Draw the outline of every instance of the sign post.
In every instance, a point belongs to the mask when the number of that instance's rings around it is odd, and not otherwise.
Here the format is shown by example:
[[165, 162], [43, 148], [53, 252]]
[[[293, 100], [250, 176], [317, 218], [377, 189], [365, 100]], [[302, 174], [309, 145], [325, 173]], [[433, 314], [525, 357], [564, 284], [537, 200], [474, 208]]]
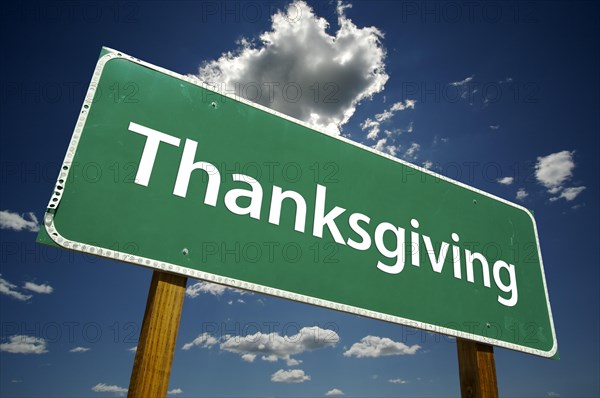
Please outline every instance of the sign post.
[[494, 355], [492, 346], [459, 338], [457, 341], [457, 347], [461, 396], [463, 398], [498, 398], [498, 391]]
[[154, 270], [152, 278], [132, 372], [128, 392], [128, 398], [166, 397], [169, 384], [169, 379], [179, 325], [187, 279], [181, 276]]

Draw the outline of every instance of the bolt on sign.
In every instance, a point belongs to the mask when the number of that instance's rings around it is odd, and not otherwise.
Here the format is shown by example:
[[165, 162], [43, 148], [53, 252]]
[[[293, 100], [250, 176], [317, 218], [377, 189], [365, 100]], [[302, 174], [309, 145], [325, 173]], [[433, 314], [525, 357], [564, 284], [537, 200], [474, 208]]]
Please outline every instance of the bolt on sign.
[[230, 286], [548, 357], [555, 355], [557, 346], [535, 221], [525, 208], [338, 136], [331, 135], [273, 110], [216, 90], [193, 77], [177, 74], [105, 47], [99, 59], [83, 105], [38, 238], [39, 242]]

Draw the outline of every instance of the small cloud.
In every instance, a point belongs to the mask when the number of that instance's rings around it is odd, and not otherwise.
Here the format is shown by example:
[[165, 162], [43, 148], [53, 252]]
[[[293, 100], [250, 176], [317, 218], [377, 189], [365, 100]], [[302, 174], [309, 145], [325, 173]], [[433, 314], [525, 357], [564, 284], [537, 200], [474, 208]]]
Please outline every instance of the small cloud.
[[17, 379], [13, 379], [12, 378], [11, 383], [22, 383], [22, 380]]
[[185, 293], [187, 297], [191, 298], [195, 298], [202, 294], [209, 294], [215, 296], [222, 296], [225, 292], [229, 291], [234, 292], [241, 295], [252, 295], [252, 293], [246, 291], [228, 287], [221, 285], [203, 281], [194, 284], [187, 287]]
[[128, 348], [128, 351], [134, 353], [138, 352], [137, 351], [137, 346], [132, 347]]
[[180, 388], [174, 388], [176, 389], [169, 390], [167, 393], [167, 395], [178, 395], [183, 393], [183, 390]]
[[383, 138], [379, 140], [378, 140], [376, 144], [371, 147], [374, 149], [391, 155], [392, 156], [396, 156], [397, 153], [399, 148], [398, 146], [390, 145], [386, 145], [387, 143], [387, 138]]
[[11, 297], [20, 301], [26, 301], [32, 298], [32, 295], [27, 295], [22, 293], [17, 290], [17, 286], [2, 278], [0, 273], [0, 293]]
[[128, 389], [115, 385], [108, 385], [104, 383], [98, 383], [98, 384], [92, 387], [91, 390], [95, 392], [104, 392], [113, 393], [119, 395], [123, 395], [127, 393]]
[[396, 342], [391, 339], [368, 335], [352, 345], [348, 350], [343, 353], [344, 356], [349, 357], [354, 356], [358, 358], [373, 357], [373, 358], [385, 356], [402, 355], [414, 355], [421, 347], [418, 345], [408, 346], [401, 342]]
[[84, 347], [76, 347], [70, 350], [69, 351], [69, 352], [74, 353], [81, 353], [86, 352], [91, 350], [90, 348]]
[[526, 197], [530, 196], [529, 195], [524, 188], [520, 188], [517, 192], [516, 195], [516, 199], [520, 201], [523, 201]]
[[9, 342], [0, 344], [0, 351], [5, 352], [16, 354], [40, 354], [47, 353], [47, 343], [45, 339], [31, 336], [23, 335], [14, 335], [9, 337]]
[[500, 129], [500, 125], [490, 125], [489, 128], [493, 130], [498, 130]]
[[26, 282], [23, 287], [24, 289], [32, 291], [36, 293], [43, 294], [49, 294], [53, 292], [55, 290], [50, 285], [44, 284], [39, 285], [32, 282]]
[[535, 174], [538, 181], [541, 184], [552, 194], [556, 194], [563, 189], [563, 184], [572, 177], [574, 167], [576, 166], [573, 160], [574, 151], [571, 151], [565, 150], [545, 156], [537, 158], [537, 162], [535, 166]]
[[459, 87], [463, 86], [472, 81], [475, 75], [472, 75], [460, 81], [451, 82], [450, 85], [452, 86]]
[[395, 378], [397, 379], [393, 379], [387, 380], [390, 382], [388, 383], [397, 384], [404, 384], [408, 383], [407, 381], [399, 378]]
[[182, 346], [182, 350], [186, 351], [190, 349], [195, 346], [199, 346], [205, 348], [210, 348], [219, 342], [216, 338], [205, 332], [201, 334], [197, 337], [191, 342], [187, 343]]
[[556, 392], [552, 392], [552, 391], [547, 393], [547, 396], [550, 397], [554, 398], [562, 396], [558, 393]]
[[[18, 213], [14, 213], [9, 210], [0, 211], [0, 229], [7, 229], [17, 231], [22, 231], [39, 232], [39, 222], [37, 218], [33, 212], [27, 212], [29, 213], [19, 215]], [[28, 216], [29, 220], [24, 217]]]
[[426, 161], [422, 163], [422, 167], [428, 170], [430, 170], [432, 168], [433, 164], [434, 163], [428, 160], [426, 160]]
[[340, 396], [344, 395], [344, 392], [342, 390], [335, 388], [332, 389], [325, 393], [325, 396]]
[[565, 188], [558, 197], [554, 197], [550, 198], [550, 201], [555, 201], [560, 199], [563, 198], [567, 201], [571, 201], [575, 199], [578, 195], [586, 189], [585, 185], [579, 187], [573, 187]]
[[311, 378], [310, 376], [306, 375], [304, 371], [300, 369], [287, 370], [280, 369], [271, 376], [271, 381], [275, 382], [290, 383], [301, 383], [310, 380]]
[[514, 178], [512, 177], [506, 176], [508, 177], [504, 177], [497, 180], [497, 182], [503, 185], [510, 185], [514, 182]]
[[420, 150], [420, 145], [416, 143], [412, 142], [410, 146], [406, 151], [404, 155], [406, 158], [411, 159], [416, 159], [418, 151]]

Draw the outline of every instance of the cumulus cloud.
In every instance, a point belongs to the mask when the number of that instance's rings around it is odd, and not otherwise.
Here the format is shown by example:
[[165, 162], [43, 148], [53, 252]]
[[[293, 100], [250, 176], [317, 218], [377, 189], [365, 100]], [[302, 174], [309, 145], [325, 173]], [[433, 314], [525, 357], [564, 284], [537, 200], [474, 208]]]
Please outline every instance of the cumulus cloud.
[[498, 182], [499, 183], [503, 185], [510, 185], [514, 182], [514, 178], [512, 177], [506, 176], [508, 177], [503, 177], [497, 180]]
[[522, 201], [527, 197], [529, 196], [528, 192], [523, 188], [521, 188], [517, 191], [516, 195], [516, 199]]
[[183, 393], [183, 390], [180, 388], [174, 388], [176, 389], [169, 390], [167, 393], [167, 395], [178, 395]]
[[264, 361], [270, 362], [285, 361], [288, 366], [294, 366], [300, 364], [299, 360], [293, 358], [291, 356], [318, 349], [335, 346], [339, 339], [337, 333], [328, 329], [323, 329], [316, 327], [303, 327], [296, 335], [288, 336], [282, 336], [275, 332], [266, 334], [259, 332], [250, 335], [242, 336], [225, 335], [218, 339], [206, 333], [200, 335], [193, 341], [185, 344], [181, 349], [188, 350], [195, 346], [203, 348], [210, 348], [218, 343], [221, 350], [238, 354], [244, 362], [252, 362], [258, 357]]
[[417, 154], [420, 149], [420, 144], [413, 142], [404, 154], [404, 157], [410, 160], [414, 160], [417, 158]]
[[325, 393], [325, 396], [340, 396], [344, 395], [344, 392], [342, 390], [335, 388], [332, 389]]
[[90, 351], [90, 348], [84, 347], [76, 347], [70, 350], [69, 351], [69, 352], [74, 353], [81, 353], [85, 352]]
[[288, 5], [286, 11], [278, 11], [272, 17], [271, 30], [260, 34], [258, 45], [248, 39], [240, 40], [238, 49], [224, 54], [218, 59], [206, 63], [200, 67], [198, 76], [201, 80], [278, 111], [325, 129], [330, 133], [339, 134], [339, 127], [346, 123], [354, 113], [358, 103], [382, 91], [388, 79], [385, 69], [385, 50], [381, 44], [382, 33], [376, 27], [358, 27], [345, 14], [345, 9], [351, 6], [338, 3], [337, 14], [339, 29], [330, 35], [327, 31], [330, 26], [326, 20], [314, 14], [312, 8], [303, 1], [297, 0]]
[[414, 355], [421, 347], [418, 345], [408, 346], [401, 342], [396, 342], [391, 339], [368, 335], [352, 345], [348, 350], [343, 353], [344, 356], [349, 357], [354, 356], [358, 358], [371, 357], [377, 357], [399, 355]]
[[430, 170], [432, 168], [433, 164], [434, 163], [428, 160], [426, 160], [426, 161], [422, 163], [422, 167], [428, 170]]
[[298, 369], [287, 370], [280, 369], [271, 376], [271, 381], [275, 382], [292, 383], [301, 383], [307, 381], [311, 379], [311, 377], [305, 374], [304, 370]]
[[536, 169], [535, 174], [538, 182], [546, 187], [549, 193], [555, 194], [561, 191], [565, 182], [572, 177], [573, 170], [575, 166], [573, 159], [574, 152], [565, 150], [560, 152], [537, 158]]
[[47, 353], [47, 343], [45, 339], [31, 336], [23, 335], [14, 335], [9, 337], [9, 342], [0, 344], [0, 351], [5, 352], [17, 354], [40, 354]]
[[376, 144], [372, 146], [370, 146], [376, 150], [386, 153], [387, 153], [393, 156], [396, 156], [400, 147], [399, 146], [391, 145], [387, 145], [388, 138], [382, 138], [382, 139], [378, 140]]
[[108, 385], [104, 383], [98, 383], [98, 384], [92, 387], [91, 390], [95, 392], [106, 392], [113, 393], [118, 395], [122, 395], [126, 393], [127, 393], [128, 389], [115, 385]]
[[472, 76], [467, 77], [464, 79], [459, 81], [451, 82], [450, 84], [451, 86], [460, 87], [465, 85], [472, 81], [475, 75], [470, 75]]
[[408, 381], [398, 378], [394, 379], [387, 380], [391, 383], [394, 384], [406, 384], [407, 382]]
[[[17, 231], [22, 231], [39, 232], [39, 222], [37, 218], [33, 212], [29, 212], [25, 214], [14, 213], [9, 210], [2, 210], [0, 213], [0, 229], [9, 229]], [[28, 220], [26, 219], [26, 215], [30, 219]]]
[[0, 293], [7, 295], [11, 297], [20, 301], [25, 301], [29, 300], [33, 296], [19, 292], [17, 286], [2, 278], [0, 273]]
[[192, 347], [197, 346], [204, 348], [210, 348], [219, 342], [216, 338], [205, 332], [201, 334], [192, 341], [183, 345], [182, 348], [184, 350], [190, 350]]
[[48, 294], [52, 293], [54, 289], [50, 285], [44, 284], [39, 285], [32, 282], [26, 282], [23, 287], [24, 289], [32, 291], [39, 294]]

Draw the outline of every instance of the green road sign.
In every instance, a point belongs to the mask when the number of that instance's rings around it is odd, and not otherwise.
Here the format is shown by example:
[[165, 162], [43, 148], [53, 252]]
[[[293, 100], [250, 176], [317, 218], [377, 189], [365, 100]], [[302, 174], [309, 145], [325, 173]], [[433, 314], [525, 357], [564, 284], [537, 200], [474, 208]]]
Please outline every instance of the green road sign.
[[46, 214], [39, 241], [79, 251], [240, 288], [548, 357], [555, 355], [557, 347], [535, 222], [530, 212], [524, 208], [338, 136], [328, 135], [299, 121], [234, 96], [216, 92], [193, 77], [182, 76], [109, 49], [104, 49], [97, 65]]

